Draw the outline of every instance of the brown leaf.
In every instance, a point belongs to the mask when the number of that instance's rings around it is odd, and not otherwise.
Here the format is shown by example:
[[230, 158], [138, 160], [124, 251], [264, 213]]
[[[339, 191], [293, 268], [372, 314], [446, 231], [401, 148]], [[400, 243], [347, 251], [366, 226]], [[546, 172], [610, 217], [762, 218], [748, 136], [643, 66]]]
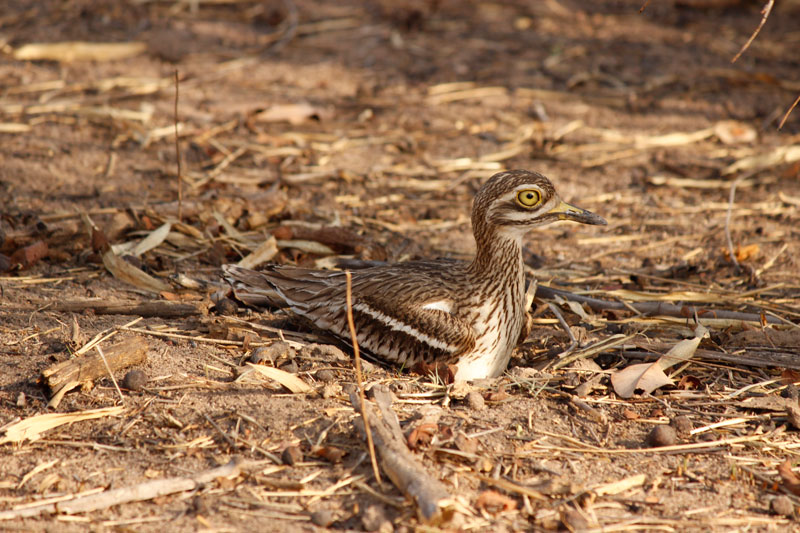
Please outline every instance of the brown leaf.
[[800, 382], [800, 372], [792, 369], [782, 369], [781, 376], [780, 380], [783, 385], [787, 385], [793, 383]]
[[325, 459], [333, 463], [340, 462], [347, 453], [343, 450], [332, 446], [320, 446], [312, 449], [312, 454]]
[[412, 430], [407, 437], [407, 443], [410, 449], [414, 450], [418, 450], [429, 445], [433, 439], [434, 436], [438, 430], [438, 424], [421, 424]]
[[473, 454], [477, 452], [478, 448], [478, 440], [475, 438], [470, 438], [466, 436], [463, 432], [459, 432], [455, 437], [454, 441], [457, 449], [463, 452]]
[[12, 266], [16, 266], [21, 269], [25, 269], [32, 266], [40, 260], [48, 255], [48, 247], [46, 243], [42, 241], [38, 241], [23, 248], [19, 249], [11, 255], [10, 262]]
[[480, 510], [485, 510], [490, 513], [495, 514], [504, 511], [515, 510], [517, 504], [515, 500], [496, 491], [492, 490], [486, 490], [479, 495], [474, 506]]
[[275, 105], [254, 115], [254, 119], [259, 122], [288, 122], [294, 125], [300, 124], [311, 118], [322, 118], [322, 115], [327, 115], [324, 110], [306, 103], [299, 103], [297, 104], [283, 104]]
[[682, 377], [676, 387], [680, 390], [698, 390], [701, 384], [700, 379], [694, 376], [688, 375]]
[[785, 487], [794, 494], [800, 496], [800, 477], [792, 469], [792, 463], [790, 459], [786, 459], [785, 461], [778, 465], [777, 470]]
[[622, 414], [623, 416], [626, 420], [636, 420], [640, 418], [640, 415], [636, 412], [632, 410], [625, 408]]

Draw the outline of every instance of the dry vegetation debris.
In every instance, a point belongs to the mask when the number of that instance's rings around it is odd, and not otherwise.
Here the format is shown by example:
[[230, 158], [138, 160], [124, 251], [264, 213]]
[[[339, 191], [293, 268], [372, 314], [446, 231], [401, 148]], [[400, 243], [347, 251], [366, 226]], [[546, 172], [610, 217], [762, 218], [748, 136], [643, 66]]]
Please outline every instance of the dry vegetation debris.
[[[786, 2], [761, 15], [746, 2], [648, 4], [643, 13], [608, 2], [481, 2], [466, 8], [458, 2], [297, 3], [66, 2], [59, 12], [29, 0], [2, 14], [0, 190], [0, 401], [0, 521], [20, 529], [134, 527], [141, 530], [348, 529], [733, 530], [794, 528], [800, 481], [793, 467], [800, 444], [800, 288], [797, 252], [800, 239], [800, 118], [787, 112], [796, 96], [797, 2]], [[470, 255], [468, 203], [482, 180], [500, 169], [530, 167], [556, 178], [565, 196], [609, 219], [608, 229], [547, 227], [531, 235], [526, 253], [527, 272], [538, 282], [533, 332], [502, 379], [460, 386], [364, 364], [363, 385], [377, 396], [364, 407], [348, 386], [358, 380], [349, 354], [280, 313], [255, 313], [220, 295], [219, 266], [233, 261], [253, 268], [270, 261], [331, 268], [338, 263]], [[379, 481], [359, 432], [364, 411], [374, 432]], [[729, 63], [761, 19], [760, 34], [732, 67]]]

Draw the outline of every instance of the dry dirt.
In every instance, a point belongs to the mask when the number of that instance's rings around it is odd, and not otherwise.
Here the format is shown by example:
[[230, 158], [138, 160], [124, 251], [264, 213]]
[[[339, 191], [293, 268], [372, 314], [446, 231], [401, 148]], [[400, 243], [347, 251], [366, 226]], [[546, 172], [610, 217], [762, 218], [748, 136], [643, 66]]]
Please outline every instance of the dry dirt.
[[[779, 123], [800, 92], [800, 3], [779, 1], [757, 39], [734, 65], [731, 60], [761, 20], [759, 1], [560, 2], [354, 1], [221, 2], [24, 0], [4, 3], [0, 16], [0, 300], [0, 426], [51, 412], [70, 413], [122, 405], [122, 413], [55, 427], [37, 439], [0, 444], [0, 529], [27, 531], [308, 531], [329, 528], [409, 531], [420, 526], [414, 506], [388, 482], [377, 484], [342, 386], [355, 381], [350, 358], [323, 346], [328, 341], [277, 314], [214, 308], [221, 264], [239, 260], [272, 233], [280, 243], [276, 263], [321, 264], [336, 256], [395, 261], [419, 257], [468, 257], [473, 250], [468, 219], [471, 199], [483, 179], [503, 168], [529, 168], [551, 176], [563, 197], [608, 219], [607, 228], [558, 224], [528, 235], [525, 261], [540, 283], [629, 306], [618, 311], [557, 304], [584, 349], [617, 334], [628, 340], [561, 368], [553, 363], [570, 342], [543, 299], [535, 302], [537, 327], [512, 360], [509, 376], [474, 386], [487, 406], [465, 400], [463, 391], [378, 366], [367, 369], [366, 383], [387, 383], [399, 398], [394, 406], [407, 433], [429, 419], [414, 454], [459, 500], [463, 511], [439, 528], [501, 531], [534, 530], [770, 531], [798, 529], [796, 520], [770, 510], [777, 496], [798, 487], [777, 465], [797, 458], [800, 441], [793, 416], [800, 365], [800, 248], [800, 110]], [[612, 388], [607, 371], [662, 354], [691, 331], [690, 317], [654, 318], [629, 308], [640, 299], [746, 312], [750, 321], [708, 321], [711, 332], [690, 364], [675, 367], [675, 385], [623, 400]], [[119, 392], [108, 376], [66, 394], [55, 409], [38, 377], [102, 332], [118, 332], [101, 346], [136, 337], [147, 341], [144, 388]], [[173, 494], [81, 513], [12, 518], [29, 505], [203, 472], [236, 457], [248, 462], [241, 474]], [[86, 226], [90, 218], [112, 244], [136, 242], [178, 215], [174, 121], [174, 71], [179, 72], [183, 226], [175, 224], [166, 242], [130, 261], [167, 284], [170, 290], [147, 291], [111, 276]], [[87, 60], [19, 60], [23, 44], [68, 41], [144, 43], [130, 58]], [[54, 310], [60, 304], [87, 300], [125, 303], [178, 300], [200, 310], [194, 317], [141, 318], [135, 332], [119, 330], [138, 316]], [[282, 334], [295, 349], [272, 362], [315, 388], [310, 394], [293, 394], [241, 366], [258, 343], [271, 343]], [[648, 433], [683, 414], [698, 432], [678, 435], [677, 447], [657, 450], [646, 445]], [[725, 237], [726, 224], [740, 265], [734, 266]], [[274, 329], [254, 331], [237, 318]], [[209, 283], [187, 288], [185, 278]], [[286, 448], [299, 451], [290, 465]]]

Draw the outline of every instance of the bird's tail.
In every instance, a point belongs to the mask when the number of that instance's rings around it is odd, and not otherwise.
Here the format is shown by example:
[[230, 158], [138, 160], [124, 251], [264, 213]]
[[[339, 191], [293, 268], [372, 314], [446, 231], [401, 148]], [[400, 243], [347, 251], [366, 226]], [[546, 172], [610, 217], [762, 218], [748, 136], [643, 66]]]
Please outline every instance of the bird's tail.
[[225, 281], [231, 285], [235, 298], [246, 305], [256, 307], [268, 307], [284, 308], [288, 306], [287, 302], [275, 289], [268, 276], [262, 273], [232, 264], [222, 266]]

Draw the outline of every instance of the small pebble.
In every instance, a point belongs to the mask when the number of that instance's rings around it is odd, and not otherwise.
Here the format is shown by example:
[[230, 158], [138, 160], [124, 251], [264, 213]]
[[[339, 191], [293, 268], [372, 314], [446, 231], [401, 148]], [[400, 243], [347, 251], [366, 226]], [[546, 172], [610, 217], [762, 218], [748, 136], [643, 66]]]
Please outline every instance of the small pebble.
[[16, 406], [22, 408], [26, 407], [27, 405], [27, 400], [26, 396], [23, 392], [19, 392], [19, 393], [16, 398]]
[[485, 409], [485, 401], [482, 395], [477, 391], [470, 391], [466, 396], [466, 401], [469, 408], [475, 411], [480, 411]]
[[326, 383], [330, 383], [336, 380], [336, 373], [329, 369], [323, 369], [316, 372], [315, 376], [318, 380]]
[[236, 315], [238, 311], [238, 306], [232, 299], [228, 298], [222, 298], [215, 306], [216, 312], [220, 315], [227, 316]]
[[289, 446], [285, 448], [281, 456], [282, 461], [286, 464], [292, 466], [302, 461], [303, 457], [302, 452], [299, 447], [295, 446]]
[[376, 505], [371, 505], [365, 509], [361, 517], [362, 524], [365, 530], [371, 532], [378, 531], [382, 533], [389, 533], [393, 531], [393, 526], [386, 516], [383, 507]]
[[797, 387], [794, 383], [790, 383], [781, 391], [780, 395], [785, 398], [789, 398], [793, 400], [797, 400], [800, 396], [800, 392]]
[[251, 354], [249, 358], [249, 362], [255, 364], [261, 364], [269, 362], [270, 363], [274, 363], [274, 361], [270, 360], [268, 356], [269, 352], [268, 347], [264, 346], [255, 348]]
[[683, 438], [688, 437], [694, 426], [691, 420], [688, 416], [684, 415], [674, 417], [670, 422], [670, 424], [676, 431], [678, 436]]
[[326, 528], [330, 526], [335, 520], [335, 516], [333, 511], [329, 510], [319, 510], [311, 513], [310, 517], [312, 522], [317, 526]]
[[561, 518], [564, 525], [570, 531], [581, 531], [589, 529], [591, 525], [584, 514], [572, 509], [569, 509], [563, 513]]
[[279, 368], [284, 371], [290, 373], [294, 374], [298, 372], [299, 370], [297, 363], [293, 360], [291, 360], [286, 363], [281, 365]]
[[328, 362], [339, 361], [349, 361], [350, 357], [337, 347], [332, 345], [320, 344], [312, 344], [303, 349], [309, 351], [309, 355], [312, 357], [321, 359]]
[[785, 516], [791, 516], [794, 512], [794, 506], [791, 500], [785, 495], [780, 495], [771, 500], [770, 504], [771, 510], [774, 514]]
[[666, 425], [656, 425], [648, 435], [645, 441], [646, 445], [650, 447], [660, 447], [674, 445], [677, 441], [677, 432], [672, 426]]
[[326, 383], [323, 387], [322, 393], [322, 397], [326, 399], [338, 397], [342, 391], [342, 387], [337, 383]]
[[147, 382], [148, 378], [145, 372], [138, 369], [134, 369], [127, 372], [121, 383], [121, 386], [126, 389], [133, 391], [139, 391], [143, 389]]

